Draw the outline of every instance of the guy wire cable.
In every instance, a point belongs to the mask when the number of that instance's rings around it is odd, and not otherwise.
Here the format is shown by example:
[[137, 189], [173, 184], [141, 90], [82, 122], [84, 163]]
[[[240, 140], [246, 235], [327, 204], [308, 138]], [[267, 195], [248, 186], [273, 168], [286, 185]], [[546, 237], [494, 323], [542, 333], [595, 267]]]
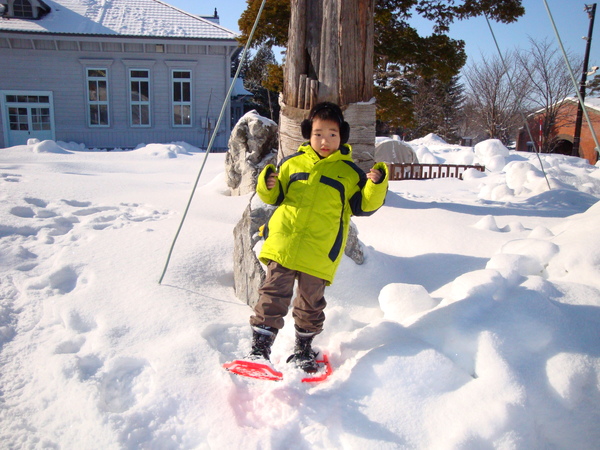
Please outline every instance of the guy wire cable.
[[194, 194], [199, 182], [202, 173], [211, 150], [225, 112], [228, 105], [230, 97], [246, 56], [246, 54], [250, 45], [264, 7], [266, 0], [263, 0], [256, 17], [254, 24], [242, 53], [239, 64], [223, 103], [220, 114], [210, 139], [208, 146], [206, 150], [204, 159], [196, 179], [186, 207], [183, 214], [182, 219], [177, 230], [169, 251], [165, 265], [159, 280], [159, 284], [161, 284], [166, 272], [177, 240], [189, 210]]
[[[569, 61], [561, 39], [553, 18], [553, 17], [546, 0], [543, 0], [546, 9], [558, 42], [561, 50], [572, 81], [579, 101], [581, 106], [589, 128], [596, 146], [596, 151], [600, 150], [600, 146], [594, 129], [588, 114], [587, 108], [584, 103], [581, 95], [579, 91], [579, 87], [574, 75], [572, 68]], [[588, 70], [588, 68], [584, 66], [583, 70]]]
[[[540, 154], [541, 149], [538, 150], [534, 139], [528, 122], [521, 108], [521, 99], [519, 98], [517, 105], [521, 116], [526, 128], [530, 139], [533, 145], [535, 152], [537, 156], [543, 173], [548, 186], [549, 190], [552, 190], [541, 159]], [[509, 85], [514, 94], [517, 95], [512, 79], [504, 58], [499, 47], [495, 34], [491, 26], [487, 13], [484, 15], [494, 41], [497, 50], [506, 73], [509, 81]]]

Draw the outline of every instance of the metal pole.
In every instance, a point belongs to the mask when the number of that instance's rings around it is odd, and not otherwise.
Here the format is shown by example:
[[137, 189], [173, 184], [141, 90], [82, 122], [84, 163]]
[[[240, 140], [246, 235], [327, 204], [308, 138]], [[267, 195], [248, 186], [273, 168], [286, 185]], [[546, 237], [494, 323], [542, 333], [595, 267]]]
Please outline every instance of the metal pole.
[[583, 113], [586, 120], [588, 124], [590, 132], [594, 141], [596, 152], [600, 148], [600, 144], [591, 121], [585, 105], [577, 88], [578, 87], [573, 70], [571, 66], [569, 61], [561, 39], [557, 29], [549, 7], [547, 3], [547, 0], [543, 0], [546, 9], [553, 29], [555, 33], [557, 41], [559, 45], [565, 61], [565, 65], [567, 66], [573, 85], [579, 99], [580, 104], [583, 108]]
[[595, 3], [592, 5], [585, 5], [585, 10], [588, 14], [590, 21], [586, 45], [582, 74], [580, 85], [580, 100], [578, 107], [575, 126], [574, 137], [572, 152], [572, 156], [580, 156], [580, 139], [583, 116], [583, 110], [582, 103], [585, 100], [587, 75], [589, 62], [589, 56], [592, 38], [596, 7]]
[[248, 50], [252, 41], [253, 37], [266, 2], [266, 0], [262, 0], [256, 19], [240, 58], [240, 62], [236, 72], [231, 81], [230, 86], [223, 102], [220, 114], [212, 134], [201, 166], [195, 181], [194, 185], [177, 231], [170, 247], [166, 261], [158, 283], [161, 284], [168, 268], [175, 245], [189, 211], [192, 200], [205, 166], [224, 115], [228, 106], [235, 83], [239, 75]]

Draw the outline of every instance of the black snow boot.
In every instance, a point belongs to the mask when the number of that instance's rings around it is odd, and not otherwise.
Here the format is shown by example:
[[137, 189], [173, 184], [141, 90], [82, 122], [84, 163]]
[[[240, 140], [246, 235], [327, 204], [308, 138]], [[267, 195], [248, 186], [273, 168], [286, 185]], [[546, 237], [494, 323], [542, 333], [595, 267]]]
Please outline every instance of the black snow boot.
[[319, 366], [316, 360], [318, 353], [311, 348], [312, 340], [317, 333], [312, 333], [300, 328], [296, 328], [296, 338], [294, 352], [287, 360], [288, 363], [293, 362], [297, 368], [301, 369], [307, 373], [314, 373], [318, 371]]
[[272, 327], [260, 326], [252, 326], [252, 348], [250, 353], [246, 358], [252, 360], [264, 359], [270, 362], [271, 347], [276, 337], [278, 330]]

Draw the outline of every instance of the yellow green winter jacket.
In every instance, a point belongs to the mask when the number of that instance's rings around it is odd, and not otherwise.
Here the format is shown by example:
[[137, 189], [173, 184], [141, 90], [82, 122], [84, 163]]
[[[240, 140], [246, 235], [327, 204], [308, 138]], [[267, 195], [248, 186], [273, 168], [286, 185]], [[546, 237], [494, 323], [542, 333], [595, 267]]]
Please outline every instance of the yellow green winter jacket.
[[[272, 164], [265, 167], [257, 179], [257, 194], [266, 203], [278, 206], [265, 228], [264, 233], [266, 238], [258, 258], [265, 264], [272, 260], [289, 269], [300, 271], [325, 280], [329, 286], [333, 280], [346, 244], [351, 215], [371, 215], [383, 205], [387, 193], [389, 174], [385, 163], [376, 163], [375, 168], [381, 170], [385, 175], [377, 185], [368, 179], [363, 171], [353, 163], [351, 145], [345, 144], [339, 150], [322, 160], [307, 142], [299, 148], [298, 152], [282, 160], [277, 169]], [[274, 171], [278, 172], [278, 184], [269, 190], [266, 185], [266, 178]]]

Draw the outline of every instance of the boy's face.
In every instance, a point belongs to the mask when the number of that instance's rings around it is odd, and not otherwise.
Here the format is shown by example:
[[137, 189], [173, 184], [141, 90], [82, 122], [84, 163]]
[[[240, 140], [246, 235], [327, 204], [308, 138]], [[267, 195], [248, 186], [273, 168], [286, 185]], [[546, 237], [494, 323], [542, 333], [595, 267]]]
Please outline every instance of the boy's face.
[[341, 142], [339, 124], [335, 121], [323, 120], [316, 118], [312, 121], [312, 128], [310, 140], [311, 147], [324, 159], [339, 149]]

